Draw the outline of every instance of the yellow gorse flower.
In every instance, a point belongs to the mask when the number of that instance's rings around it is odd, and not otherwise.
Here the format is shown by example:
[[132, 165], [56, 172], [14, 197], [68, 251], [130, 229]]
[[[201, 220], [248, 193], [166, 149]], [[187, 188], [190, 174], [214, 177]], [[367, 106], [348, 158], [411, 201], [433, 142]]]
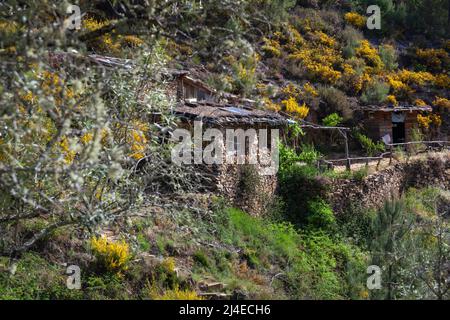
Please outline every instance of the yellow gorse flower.
[[439, 69], [442, 67], [443, 63], [448, 62], [449, 58], [449, 56], [447, 52], [443, 49], [436, 49], [432, 48], [434, 49], [416, 49], [416, 57], [427, 66], [430, 67], [434, 68]]
[[296, 97], [300, 96], [301, 92], [298, 87], [297, 87], [291, 83], [290, 83], [280, 91], [287, 96]]
[[84, 134], [83, 134], [80, 139], [81, 142], [86, 145], [87, 144], [93, 140], [94, 135], [92, 133], [88, 132]]
[[446, 88], [450, 88], [450, 77], [446, 74], [439, 74], [435, 76], [434, 83], [437, 87]]
[[415, 72], [404, 69], [397, 73], [397, 80], [404, 82], [402, 83], [413, 84], [420, 86], [433, 82], [435, 78], [431, 73], [423, 71]]
[[349, 12], [344, 15], [344, 17], [345, 21], [350, 24], [358, 28], [362, 28], [366, 23], [366, 17], [363, 16], [355, 12]]
[[386, 101], [394, 106], [398, 106], [399, 103], [398, 102], [395, 96], [393, 95], [389, 95], [386, 97]]
[[311, 96], [316, 97], [319, 95], [317, 91], [314, 87], [313, 85], [312, 85], [308, 82], [307, 82], [303, 85], [303, 89], [304, 93]]
[[303, 105], [299, 106], [299, 105], [294, 97], [290, 97], [289, 99], [281, 101], [284, 106], [286, 112], [292, 115], [301, 119], [305, 119], [309, 112], [309, 109], [304, 102]]
[[442, 119], [440, 115], [436, 114], [433, 114], [430, 116], [433, 124], [437, 127], [441, 126], [442, 122]]
[[70, 146], [68, 138], [65, 136], [63, 136], [61, 140], [60, 145], [62, 151], [64, 155], [64, 162], [67, 164], [71, 164], [73, 161], [76, 155], [76, 152], [70, 148]]
[[145, 157], [145, 151], [147, 148], [148, 141], [146, 135], [149, 129], [148, 124], [135, 120], [132, 124], [132, 128], [128, 135], [127, 140], [130, 146], [131, 154], [130, 152], [130, 157], [135, 158], [133, 159], [139, 160]]
[[378, 53], [378, 50], [372, 46], [368, 40], [363, 40], [360, 42], [360, 46], [356, 49], [356, 53], [358, 57], [363, 58], [368, 64], [376, 69], [381, 69], [384, 65]]
[[438, 107], [445, 108], [449, 108], [450, 110], [450, 100], [449, 100], [445, 98], [440, 97], [436, 97], [434, 101], [433, 100], [433, 105]]
[[109, 272], [118, 273], [127, 270], [127, 264], [131, 256], [128, 244], [124, 241], [116, 242], [107, 241], [106, 237], [95, 237], [90, 240], [90, 246], [93, 253], [97, 260], [97, 262]]
[[262, 50], [271, 55], [277, 57], [281, 56], [281, 47], [280, 43], [276, 40], [275, 39], [263, 38], [264, 44], [261, 48]]
[[418, 114], [417, 117], [417, 121], [420, 127], [425, 128], [423, 129], [428, 129], [433, 120], [432, 120], [430, 116], [424, 116], [420, 114]]
[[266, 109], [277, 112], [281, 110], [281, 107], [277, 104], [273, 102], [272, 101], [272, 100], [268, 98], [264, 98], [263, 101]]
[[422, 106], [427, 106], [426, 102], [421, 99], [417, 99], [415, 100], [414, 101], [414, 105], [417, 106], [424, 107]]

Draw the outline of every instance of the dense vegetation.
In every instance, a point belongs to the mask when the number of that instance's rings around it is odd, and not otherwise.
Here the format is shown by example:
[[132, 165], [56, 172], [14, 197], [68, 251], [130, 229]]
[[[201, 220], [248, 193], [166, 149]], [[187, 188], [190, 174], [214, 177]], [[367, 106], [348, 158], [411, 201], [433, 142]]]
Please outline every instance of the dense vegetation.
[[[175, 102], [166, 93], [165, 68], [199, 68], [205, 71], [205, 82], [220, 90], [254, 99], [260, 107], [287, 113], [296, 119], [305, 119], [311, 110], [317, 111], [319, 123], [326, 126], [355, 125], [354, 104], [433, 105], [433, 113], [417, 116], [422, 138], [434, 136], [450, 111], [449, 80], [450, 50], [448, 1], [369, 1], [380, 6], [382, 14], [382, 30], [365, 29], [367, 1], [270, 0], [150, 1], [79, 1], [75, 1], [83, 14], [80, 30], [65, 30], [66, 1], [3, 1], [0, 5], [0, 221], [0, 299], [122, 298], [201, 299], [195, 290], [216, 281], [222, 283], [215, 290], [235, 298], [313, 299], [424, 298], [449, 298], [447, 266], [449, 256], [448, 193], [438, 189], [410, 190], [400, 199], [389, 201], [377, 211], [351, 207], [345, 216], [336, 217], [320, 180], [335, 177], [336, 173], [320, 171], [314, 164], [321, 154], [303, 140], [300, 128], [292, 127], [296, 150], [283, 145], [281, 153], [279, 198], [268, 206], [267, 218], [252, 217], [220, 199], [199, 194], [206, 178], [189, 167], [180, 168], [169, 161], [171, 144], [160, 143], [178, 125], [170, 112]], [[91, 53], [131, 59], [133, 68], [100, 68], [85, 58]], [[366, 290], [366, 267], [371, 264], [381, 265], [387, 277], [382, 290]], [[72, 262], [82, 267], [82, 290], [67, 290], [63, 264]], [[382, 151], [383, 146], [369, 139], [357, 127], [353, 134], [368, 156]], [[361, 179], [368, 173], [362, 170], [339, 178]], [[152, 121], [154, 113], [161, 115], [159, 124]]]

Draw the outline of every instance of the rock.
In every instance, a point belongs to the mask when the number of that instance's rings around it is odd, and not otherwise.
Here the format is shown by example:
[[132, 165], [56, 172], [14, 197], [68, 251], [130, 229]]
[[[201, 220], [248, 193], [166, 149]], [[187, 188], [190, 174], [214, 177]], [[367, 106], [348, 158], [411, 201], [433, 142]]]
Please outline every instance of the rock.
[[227, 286], [223, 283], [219, 282], [206, 283], [208, 282], [203, 282], [199, 283], [199, 288], [203, 291], [209, 292], [216, 291], [221, 291]]

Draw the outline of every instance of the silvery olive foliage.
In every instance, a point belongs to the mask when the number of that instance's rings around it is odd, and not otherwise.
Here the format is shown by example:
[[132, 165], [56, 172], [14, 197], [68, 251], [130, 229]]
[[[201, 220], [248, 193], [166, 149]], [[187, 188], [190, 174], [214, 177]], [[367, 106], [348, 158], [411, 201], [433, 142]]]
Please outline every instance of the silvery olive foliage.
[[[151, 175], [165, 176], [164, 170], [142, 173], [139, 167], [144, 165], [151, 153], [164, 154], [163, 150], [168, 148], [159, 137], [162, 130], [169, 131], [176, 125], [170, 113], [173, 102], [167, 95], [163, 74], [167, 57], [155, 39], [150, 39], [151, 46], [143, 45], [132, 50], [135, 58], [132, 67], [112, 67], [101, 65], [89, 59], [83, 42], [78, 39], [77, 31], [64, 30], [65, 2], [50, 2], [35, 4], [20, 4], [15, 1], [7, 1], [0, 6], [0, 89], [0, 252], [17, 253], [30, 248], [58, 228], [71, 225], [90, 230], [124, 216], [144, 201], [145, 181], [152, 181]], [[155, 113], [160, 118], [158, 124], [151, 123]], [[159, 156], [160, 161], [167, 161]]]

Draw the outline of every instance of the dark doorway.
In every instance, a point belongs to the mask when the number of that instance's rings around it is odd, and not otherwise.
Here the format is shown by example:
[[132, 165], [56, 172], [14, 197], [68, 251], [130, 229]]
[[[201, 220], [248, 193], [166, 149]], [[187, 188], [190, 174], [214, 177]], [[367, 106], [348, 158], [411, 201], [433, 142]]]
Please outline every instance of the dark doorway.
[[404, 143], [405, 141], [405, 123], [403, 122], [393, 122], [392, 125], [393, 139], [393, 143]]

